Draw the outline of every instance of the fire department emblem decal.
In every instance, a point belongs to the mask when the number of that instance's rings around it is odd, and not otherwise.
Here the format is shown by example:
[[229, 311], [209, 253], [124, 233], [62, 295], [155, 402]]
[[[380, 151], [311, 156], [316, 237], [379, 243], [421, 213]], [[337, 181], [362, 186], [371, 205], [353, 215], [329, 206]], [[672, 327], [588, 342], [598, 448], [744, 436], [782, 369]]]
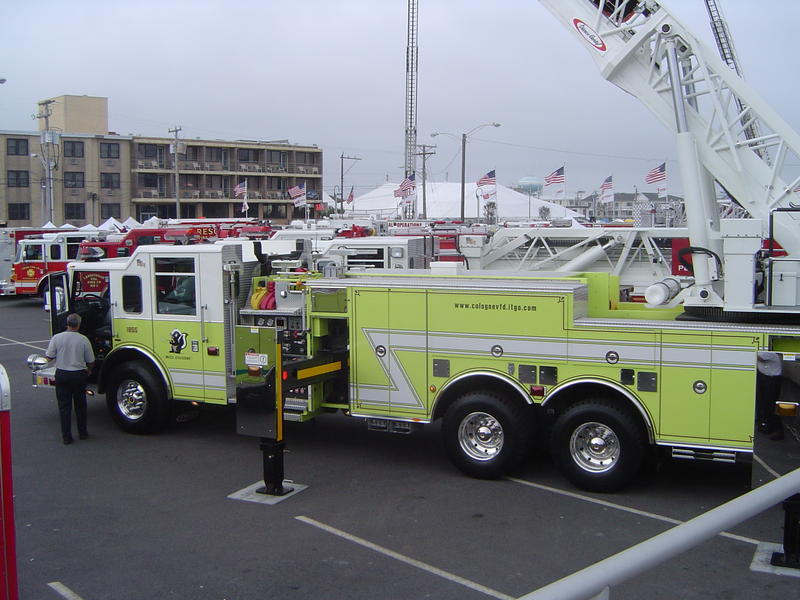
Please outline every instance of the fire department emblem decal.
[[171, 348], [170, 353], [174, 353], [179, 354], [186, 346], [186, 339], [187, 333], [181, 333], [178, 329], [174, 329], [170, 335], [170, 346]]

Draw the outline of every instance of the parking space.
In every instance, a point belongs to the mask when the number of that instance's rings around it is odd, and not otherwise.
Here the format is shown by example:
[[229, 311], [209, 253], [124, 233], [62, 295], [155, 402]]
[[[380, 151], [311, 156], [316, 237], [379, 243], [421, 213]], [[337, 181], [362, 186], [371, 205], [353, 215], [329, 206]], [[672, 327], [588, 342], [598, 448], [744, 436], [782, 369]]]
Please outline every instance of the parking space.
[[[0, 306], [0, 359], [12, 380], [12, 419], [19, 572], [22, 598], [58, 599], [72, 593], [85, 600], [160, 598], [429, 598], [446, 599], [515, 598], [668, 529], [742, 493], [746, 488], [742, 470], [717, 465], [671, 464], [651, 468], [642, 479], [621, 494], [583, 494], [562, 480], [544, 453], [538, 453], [510, 478], [493, 482], [465, 478], [447, 462], [435, 426], [405, 437], [366, 431], [362, 423], [334, 414], [308, 424], [287, 423], [286, 475], [310, 487], [274, 507], [228, 499], [228, 495], [260, 479], [261, 459], [257, 439], [236, 436], [232, 411], [218, 409], [187, 413], [164, 433], [153, 436], [126, 435], [115, 428], [100, 397], [90, 400], [90, 439], [62, 447], [53, 391], [32, 389], [24, 358], [48, 340], [47, 316], [35, 301], [7, 298]], [[797, 579], [749, 570], [757, 542], [781, 542], [782, 511], [777, 507], [615, 589], [612, 598], [629, 598], [786, 598], [796, 596]], [[789, 440], [780, 455], [800, 463]]]

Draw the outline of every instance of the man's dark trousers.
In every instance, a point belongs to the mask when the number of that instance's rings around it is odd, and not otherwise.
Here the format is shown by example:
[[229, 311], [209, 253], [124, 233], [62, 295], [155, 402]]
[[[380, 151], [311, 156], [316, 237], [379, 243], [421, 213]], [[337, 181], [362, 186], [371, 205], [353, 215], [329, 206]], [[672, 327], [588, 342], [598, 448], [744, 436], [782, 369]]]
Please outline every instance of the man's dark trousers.
[[87, 434], [87, 411], [86, 390], [88, 375], [85, 370], [72, 371], [56, 369], [56, 394], [60, 415], [62, 435], [64, 440], [72, 440], [71, 423], [72, 406], [74, 402], [77, 423], [78, 435], [84, 438]]

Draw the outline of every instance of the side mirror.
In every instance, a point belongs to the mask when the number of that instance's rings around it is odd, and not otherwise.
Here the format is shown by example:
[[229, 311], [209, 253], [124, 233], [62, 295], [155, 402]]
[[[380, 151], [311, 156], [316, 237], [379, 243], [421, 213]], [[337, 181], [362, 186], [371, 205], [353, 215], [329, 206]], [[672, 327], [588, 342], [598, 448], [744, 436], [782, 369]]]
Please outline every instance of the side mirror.
[[27, 357], [27, 365], [31, 370], [36, 371], [41, 369], [47, 365], [49, 361], [45, 356], [38, 354], [32, 354]]

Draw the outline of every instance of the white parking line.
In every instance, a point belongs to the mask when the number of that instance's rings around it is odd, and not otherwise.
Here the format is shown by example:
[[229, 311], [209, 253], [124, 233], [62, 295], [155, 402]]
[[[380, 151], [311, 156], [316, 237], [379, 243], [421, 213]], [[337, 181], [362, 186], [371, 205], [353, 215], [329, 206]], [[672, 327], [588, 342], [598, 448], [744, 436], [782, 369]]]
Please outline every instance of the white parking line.
[[295, 516], [297, 520], [313, 526], [344, 539], [409, 565], [484, 594], [502, 600], [514, 600], [514, 597], [502, 593], [469, 580], [398, 553], [382, 546], [373, 543], [308, 517], [304, 516]]
[[40, 343], [49, 342], [49, 340], [35, 340], [32, 342], [24, 342], [0, 336], [0, 340], [4, 340], [10, 343], [6, 344], [0, 344], [1, 345], [21, 345], [30, 347], [41, 351], [45, 351], [47, 347], [43, 348], [32, 344], [36, 343]]
[[770, 474], [776, 479], [782, 476], [778, 472], [773, 469], [764, 461], [758, 456], [754, 452], [753, 456], [754, 460], [759, 464]]
[[83, 598], [71, 590], [60, 582], [54, 582], [48, 583], [48, 586], [65, 599], [70, 600], [84, 600]]
[[[676, 525], [684, 523], [684, 521], [618, 504], [577, 493], [548, 486], [516, 478], [509, 477], [508, 480], [530, 487], [554, 493], [622, 511], [652, 519], [670, 523]], [[721, 532], [719, 535], [726, 538], [751, 544], [757, 545], [761, 542], [755, 539], [726, 532]]]

